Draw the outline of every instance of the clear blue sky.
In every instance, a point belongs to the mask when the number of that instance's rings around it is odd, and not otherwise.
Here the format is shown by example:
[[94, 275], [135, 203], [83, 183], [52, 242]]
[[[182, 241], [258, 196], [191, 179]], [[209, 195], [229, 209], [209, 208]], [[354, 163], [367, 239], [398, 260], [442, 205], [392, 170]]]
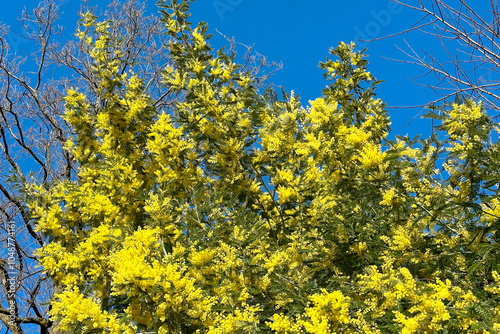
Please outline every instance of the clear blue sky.
[[[267, 57], [269, 61], [282, 62], [283, 68], [271, 80], [274, 84], [282, 86], [288, 91], [292, 90], [301, 95], [303, 105], [321, 95], [321, 90], [327, 85], [318, 66], [318, 61], [324, 61], [329, 49], [338, 45], [340, 41], [348, 42], [361, 38], [377, 38], [404, 30], [417, 20], [420, 15], [389, 0], [360, 0], [356, 1], [316, 0], [307, 2], [296, 0], [200, 0], [192, 6], [192, 22], [204, 21], [208, 22], [211, 32], [215, 34], [213, 42], [217, 48], [225, 43], [216, 30], [229, 37], [234, 37], [237, 42], [253, 46], [254, 50]], [[421, 68], [388, 60], [382, 57], [405, 59], [404, 55], [395, 46], [405, 47], [404, 37], [417, 49], [423, 45], [430, 49], [433, 45], [429, 38], [419, 40], [416, 34], [359, 44], [368, 48], [370, 65], [369, 70], [379, 79], [385, 82], [379, 85], [378, 94], [390, 107], [397, 107], [424, 104], [436, 97], [429, 90], [412, 84], [410, 78], [423, 73]], [[38, 0], [8, 1], [0, 14], [0, 21], [12, 27], [8, 39], [15, 49], [21, 49], [26, 43], [19, 35], [22, 30], [18, 18], [24, 6], [29, 10], [37, 5]], [[402, 128], [423, 109], [391, 109], [390, 113], [393, 120], [393, 133], [413, 135], [430, 132], [430, 123], [426, 121], [415, 121], [410, 126]], [[74, 33], [80, 1], [76, 0], [63, 0], [61, 9], [65, 13], [59, 24], [66, 26], [66, 34]], [[149, 12], [156, 11], [156, 0], [147, 0]], [[90, 0], [90, 4], [104, 6], [109, 2], [106, 0]], [[440, 47], [434, 43], [436, 50]]]

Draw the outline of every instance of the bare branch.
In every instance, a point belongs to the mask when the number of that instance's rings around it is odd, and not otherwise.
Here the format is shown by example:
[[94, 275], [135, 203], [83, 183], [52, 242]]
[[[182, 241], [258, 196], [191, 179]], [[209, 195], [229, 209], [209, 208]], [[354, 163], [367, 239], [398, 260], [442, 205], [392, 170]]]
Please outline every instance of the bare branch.
[[499, 11], [496, 1], [490, 0], [490, 9], [487, 13], [481, 12], [473, 4], [469, 4], [464, 0], [459, 0], [452, 5], [440, 0], [418, 1], [418, 5], [408, 3], [404, 1], [392, 0], [396, 3], [422, 14], [421, 18], [409, 28], [397, 34], [383, 37], [385, 38], [411, 32], [427, 34], [439, 42], [443, 51], [436, 56], [428, 50], [415, 50], [406, 42], [406, 51], [402, 52], [410, 59], [403, 62], [417, 65], [423, 67], [426, 71], [425, 77], [431, 75], [436, 79], [424, 84], [441, 96], [431, 103], [442, 101], [457, 94], [464, 94], [474, 99], [482, 99], [485, 107], [492, 110], [499, 111], [500, 91], [500, 83], [496, 79], [499, 73], [500, 59]]

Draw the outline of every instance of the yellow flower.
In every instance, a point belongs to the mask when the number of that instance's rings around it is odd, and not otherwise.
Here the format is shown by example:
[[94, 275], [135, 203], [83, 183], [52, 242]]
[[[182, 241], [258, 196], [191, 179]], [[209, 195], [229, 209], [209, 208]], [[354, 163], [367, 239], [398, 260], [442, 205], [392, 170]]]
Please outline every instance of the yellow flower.
[[361, 154], [359, 158], [359, 160], [364, 168], [367, 169], [373, 168], [375, 166], [382, 166], [385, 157], [385, 153], [382, 153], [379, 147], [375, 145], [371, 144], [369, 144], [364, 146]]

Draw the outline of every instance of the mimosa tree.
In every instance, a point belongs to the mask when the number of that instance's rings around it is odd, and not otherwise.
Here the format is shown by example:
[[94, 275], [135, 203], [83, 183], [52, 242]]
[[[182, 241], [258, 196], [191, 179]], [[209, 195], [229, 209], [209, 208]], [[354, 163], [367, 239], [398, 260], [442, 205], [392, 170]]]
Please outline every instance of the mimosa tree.
[[145, 84], [134, 71], [120, 71], [121, 53], [109, 43], [109, 26], [87, 13], [78, 36], [87, 45], [102, 98], [97, 104], [75, 88], [67, 91], [65, 116], [75, 135], [65, 146], [78, 164], [78, 176], [49, 187], [33, 185], [29, 190], [33, 200], [30, 206], [39, 231], [50, 241], [36, 253], [42, 265], [56, 285], [63, 287], [52, 302], [51, 314], [62, 333], [423, 333], [494, 333], [500, 331], [498, 234], [500, 202], [497, 198], [500, 156], [496, 125], [478, 104], [465, 100], [429, 114], [440, 122], [439, 133], [420, 141], [399, 137], [395, 142], [387, 139], [391, 123], [383, 102], [375, 97], [377, 81], [367, 70], [366, 55], [345, 42], [330, 51], [333, 58], [319, 64], [330, 83], [319, 98], [303, 107], [293, 91], [280, 99], [271, 89], [261, 90], [253, 73], [238, 64], [235, 53], [211, 49], [205, 23], [193, 28], [188, 21], [190, 1], [161, 1], [160, 9], [170, 38], [168, 50], [173, 63], [162, 72], [166, 90], [177, 95], [177, 102], [169, 108], [157, 109], [145, 90]]

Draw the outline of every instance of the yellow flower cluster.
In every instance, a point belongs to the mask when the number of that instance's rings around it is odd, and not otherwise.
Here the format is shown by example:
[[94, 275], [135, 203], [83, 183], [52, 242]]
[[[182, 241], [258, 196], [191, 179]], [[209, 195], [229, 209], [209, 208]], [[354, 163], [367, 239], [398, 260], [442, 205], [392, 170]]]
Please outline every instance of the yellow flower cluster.
[[94, 300], [81, 294], [77, 289], [71, 289], [57, 295], [57, 300], [52, 303], [52, 308], [51, 312], [54, 314], [65, 314], [58, 326], [62, 329], [71, 330], [77, 330], [77, 323], [84, 331], [92, 331], [98, 329], [104, 330], [108, 333], [113, 334], [130, 334], [135, 333], [132, 327], [123, 326], [116, 317], [117, 316], [101, 310], [100, 301], [95, 299]]

